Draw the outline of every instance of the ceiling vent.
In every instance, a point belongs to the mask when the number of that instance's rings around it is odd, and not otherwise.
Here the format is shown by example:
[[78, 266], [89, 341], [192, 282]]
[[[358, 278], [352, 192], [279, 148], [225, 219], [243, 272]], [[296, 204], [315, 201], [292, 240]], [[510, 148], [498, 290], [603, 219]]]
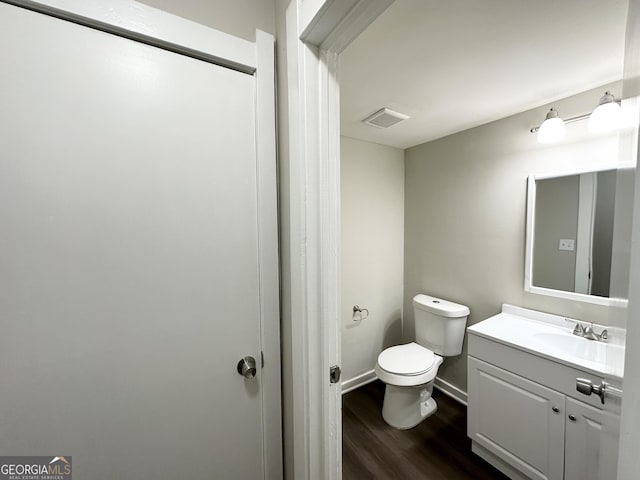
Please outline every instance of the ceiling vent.
[[363, 122], [369, 125], [379, 128], [387, 128], [411, 117], [394, 111], [387, 108], [383, 108], [363, 120]]

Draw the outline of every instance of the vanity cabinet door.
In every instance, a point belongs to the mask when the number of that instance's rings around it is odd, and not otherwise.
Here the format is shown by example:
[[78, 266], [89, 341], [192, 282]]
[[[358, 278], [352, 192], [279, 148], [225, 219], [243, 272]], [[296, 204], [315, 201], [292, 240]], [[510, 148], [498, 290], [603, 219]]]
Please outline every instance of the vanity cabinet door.
[[476, 443], [531, 479], [550, 480], [562, 480], [564, 475], [565, 396], [541, 385], [472, 357], [468, 357], [468, 435]]
[[600, 458], [601, 440], [603, 436], [603, 415], [602, 411], [567, 397], [566, 404], [566, 440], [565, 463], [565, 480], [601, 480], [608, 477], [602, 476], [600, 470]]

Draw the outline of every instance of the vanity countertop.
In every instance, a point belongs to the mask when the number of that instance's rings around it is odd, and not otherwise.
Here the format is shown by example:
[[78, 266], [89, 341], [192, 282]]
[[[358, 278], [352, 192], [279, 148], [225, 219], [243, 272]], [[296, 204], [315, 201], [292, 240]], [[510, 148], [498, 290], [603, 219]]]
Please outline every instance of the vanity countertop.
[[[503, 304], [502, 312], [467, 328], [468, 333], [489, 339], [547, 359], [612, 379], [622, 379], [624, 364], [624, 330], [606, 327], [610, 335], [610, 340], [606, 343], [593, 340], [588, 340], [572, 334], [576, 320], [505, 304]], [[594, 324], [594, 328], [598, 333], [605, 327]], [[579, 322], [586, 325], [590, 322]]]

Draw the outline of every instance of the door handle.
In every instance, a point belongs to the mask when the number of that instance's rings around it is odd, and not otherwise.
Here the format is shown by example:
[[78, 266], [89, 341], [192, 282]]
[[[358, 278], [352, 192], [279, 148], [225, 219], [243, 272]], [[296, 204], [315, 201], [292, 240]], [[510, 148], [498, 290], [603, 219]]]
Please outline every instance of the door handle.
[[605, 404], [605, 395], [620, 397], [622, 396], [622, 390], [608, 384], [607, 382], [603, 381], [598, 385], [594, 385], [591, 380], [582, 378], [576, 378], [576, 387], [577, 391], [585, 395], [589, 396], [593, 393], [599, 396], [602, 404]]
[[238, 373], [246, 378], [250, 379], [255, 377], [256, 373], [257, 373], [256, 362], [255, 358], [251, 356], [245, 356], [239, 361], [237, 365], [237, 369]]
[[581, 393], [585, 395], [589, 396], [593, 393], [599, 396], [603, 405], [604, 401], [605, 391], [606, 385], [604, 381], [599, 385], [594, 385], [592, 381], [588, 379], [580, 378], [576, 378], [576, 390]]

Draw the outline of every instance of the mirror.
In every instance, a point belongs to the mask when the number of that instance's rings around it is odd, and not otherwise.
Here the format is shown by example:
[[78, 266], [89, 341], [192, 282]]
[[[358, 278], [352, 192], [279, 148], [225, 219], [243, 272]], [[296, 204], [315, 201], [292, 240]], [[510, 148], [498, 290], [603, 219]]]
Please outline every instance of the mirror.
[[613, 234], [613, 225], [616, 190], [616, 169], [610, 169], [559, 176], [529, 176], [527, 212], [527, 236], [525, 274], [525, 290], [536, 293], [606, 305], [611, 305], [609, 297]]

